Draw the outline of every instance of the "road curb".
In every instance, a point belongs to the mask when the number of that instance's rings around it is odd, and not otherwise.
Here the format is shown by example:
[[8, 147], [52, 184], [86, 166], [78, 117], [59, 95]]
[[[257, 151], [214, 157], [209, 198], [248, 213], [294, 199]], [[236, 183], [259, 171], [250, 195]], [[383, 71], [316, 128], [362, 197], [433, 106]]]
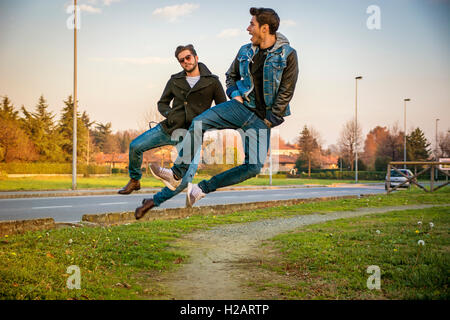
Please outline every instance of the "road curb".
[[243, 211], [270, 208], [271, 207], [288, 206], [312, 202], [317, 202], [334, 200], [359, 198], [364, 196], [368, 196], [373, 194], [360, 195], [337, 196], [302, 199], [277, 200], [271, 201], [246, 203], [223, 205], [205, 206], [189, 208], [174, 208], [151, 210], [142, 218], [138, 222], [134, 216], [134, 212], [109, 213], [103, 214], [86, 214], [82, 216], [82, 222], [87, 222], [91, 224], [96, 224], [100, 226], [104, 226], [119, 225], [129, 223], [141, 222], [157, 220], [166, 220], [184, 218], [195, 215], [218, 215], [227, 214], [239, 211]]

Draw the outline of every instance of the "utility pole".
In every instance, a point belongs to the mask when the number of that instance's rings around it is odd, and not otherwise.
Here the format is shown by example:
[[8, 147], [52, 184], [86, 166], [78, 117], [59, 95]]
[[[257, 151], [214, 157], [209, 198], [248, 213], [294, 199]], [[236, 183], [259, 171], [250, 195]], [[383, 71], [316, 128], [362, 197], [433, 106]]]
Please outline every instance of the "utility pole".
[[436, 127], [435, 134], [435, 153], [436, 161], [439, 161], [437, 156], [438, 154], [438, 147], [439, 149], [438, 140], [438, 121], [441, 119], [436, 119], [436, 125], [435, 129]]
[[359, 76], [355, 77], [356, 88], [355, 93], [355, 183], [359, 182], [358, 181], [358, 149], [357, 151], [358, 145], [358, 140], [357, 142], [358, 135], [358, 131], [357, 112], [357, 98], [358, 84], [358, 80], [362, 79], [362, 76]]
[[77, 176], [77, 0], [74, 0], [74, 77], [73, 100], [73, 151], [72, 174], [72, 190], [76, 190], [77, 186], [77, 180], [76, 182]]
[[[406, 103], [407, 101], [411, 101], [410, 100], [409, 98], [405, 98], [404, 101], [404, 162], [406, 162]], [[406, 163], [404, 165], [404, 169], [406, 169]]]

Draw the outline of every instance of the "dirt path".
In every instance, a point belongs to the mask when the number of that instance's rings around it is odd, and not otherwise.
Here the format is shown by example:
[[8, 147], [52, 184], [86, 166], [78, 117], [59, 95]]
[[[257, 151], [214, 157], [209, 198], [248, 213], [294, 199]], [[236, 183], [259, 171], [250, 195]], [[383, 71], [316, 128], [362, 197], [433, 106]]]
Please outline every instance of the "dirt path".
[[262, 241], [269, 239], [278, 234], [290, 231], [303, 226], [333, 220], [387, 212], [395, 210], [418, 209], [433, 207], [437, 205], [411, 205], [407, 206], [376, 208], [363, 208], [356, 211], [348, 211], [325, 214], [307, 215], [237, 224], [215, 227], [209, 230], [190, 234], [179, 241], [178, 245], [188, 250], [190, 260], [175, 272], [167, 275], [161, 280], [163, 285], [171, 292], [170, 299], [187, 299], [191, 300], [206, 299], [211, 300], [228, 299], [271, 299], [270, 292], [256, 292], [248, 283], [253, 281], [258, 282], [263, 279], [274, 279], [280, 277], [273, 272], [265, 271], [258, 267], [265, 257], [272, 253], [270, 248], [261, 246]]

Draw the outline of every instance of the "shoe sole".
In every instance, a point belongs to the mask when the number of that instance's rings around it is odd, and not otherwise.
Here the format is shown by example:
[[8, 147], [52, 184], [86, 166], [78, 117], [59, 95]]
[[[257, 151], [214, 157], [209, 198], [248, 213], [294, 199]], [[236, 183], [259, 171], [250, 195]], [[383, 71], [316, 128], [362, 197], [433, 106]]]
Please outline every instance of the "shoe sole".
[[189, 196], [192, 190], [192, 183], [188, 183], [187, 191], [186, 196], [186, 202], [185, 206], [188, 208], [191, 208], [192, 206], [192, 204], [190, 202], [190, 198]]
[[163, 182], [170, 190], [175, 191], [176, 189], [176, 187], [175, 187], [166, 180], [165, 180], [162, 178], [156, 175], [153, 171], [150, 165], [149, 164], [149, 169], [153, 176], [157, 179]]

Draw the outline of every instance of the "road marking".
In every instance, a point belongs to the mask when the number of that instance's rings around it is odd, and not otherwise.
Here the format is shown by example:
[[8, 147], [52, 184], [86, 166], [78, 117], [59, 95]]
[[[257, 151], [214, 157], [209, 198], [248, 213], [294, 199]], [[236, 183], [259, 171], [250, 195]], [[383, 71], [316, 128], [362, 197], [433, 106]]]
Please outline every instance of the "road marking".
[[102, 203], [98, 205], [102, 205], [105, 206], [110, 205], [125, 204], [128, 204], [128, 202], [114, 202], [112, 203]]
[[61, 208], [70, 208], [73, 206], [68, 205], [70, 206], [55, 206], [39, 207], [32, 207], [32, 209], [46, 209]]

